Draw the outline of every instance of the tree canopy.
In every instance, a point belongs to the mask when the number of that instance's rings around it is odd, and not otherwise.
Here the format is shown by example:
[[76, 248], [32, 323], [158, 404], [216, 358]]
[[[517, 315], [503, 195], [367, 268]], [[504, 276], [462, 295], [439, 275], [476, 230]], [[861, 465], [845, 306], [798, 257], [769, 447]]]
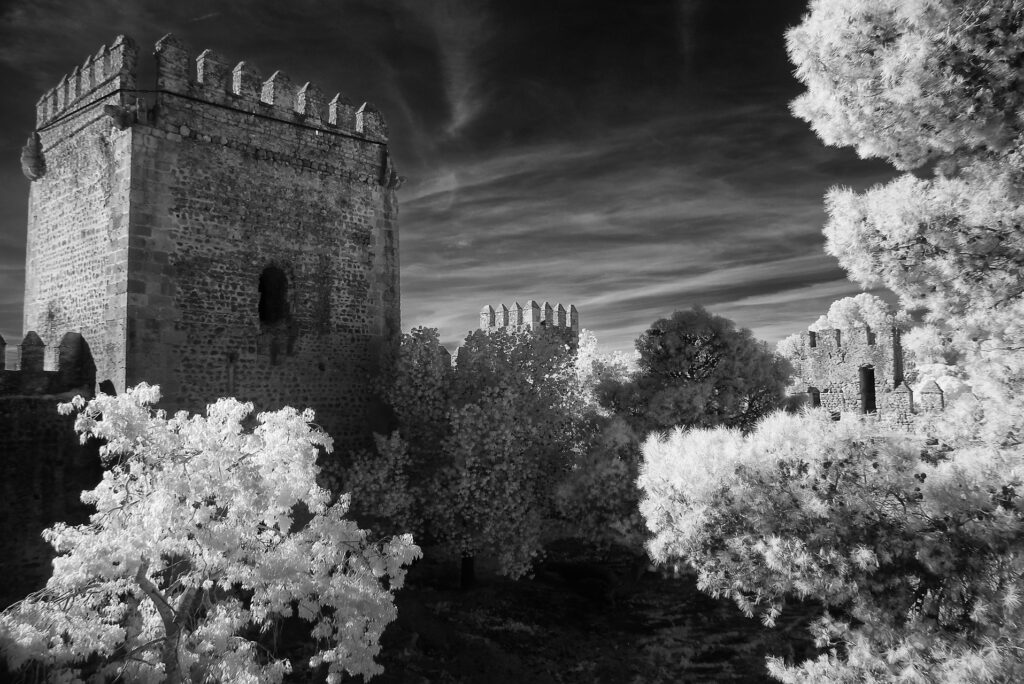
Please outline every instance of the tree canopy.
[[434, 330], [417, 328], [402, 337], [395, 374], [384, 393], [396, 413], [399, 430], [388, 439], [377, 439], [377, 453], [355, 454], [345, 485], [356, 492], [355, 506], [361, 512], [389, 519], [389, 525], [416, 528], [451, 555], [467, 559], [486, 554], [497, 559], [501, 571], [515, 578], [527, 573], [542, 550], [542, 532], [558, 482], [568, 470], [580, 432], [578, 416], [580, 392], [574, 352], [554, 331], [476, 331], [467, 336], [453, 369]]
[[907, 174], [863, 192], [832, 188], [826, 197], [826, 249], [865, 287], [888, 286], [906, 308], [924, 308], [929, 326], [907, 335], [913, 355], [967, 387], [948, 404], [941, 420], [920, 420], [903, 435], [864, 418], [832, 422], [819, 413], [771, 418], [747, 435], [723, 429], [676, 434], [644, 445], [644, 515], [655, 536], [650, 548], [662, 562], [690, 564], [700, 572], [703, 589], [732, 595], [750, 613], [760, 609], [770, 621], [786, 596], [813, 597], [830, 607], [815, 626], [824, 655], [802, 663], [771, 662], [772, 675], [786, 682], [922, 681], [949, 682], [1019, 681], [1024, 674], [1020, 642], [1024, 588], [1024, 511], [1019, 493], [1024, 484], [1024, 232], [1021, 228], [1024, 183], [1021, 69], [1024, 64], [1024, 2], [1017, 0], [813, 0], [804, 22], [786, 35], [790, 56], [807, 91], [793, 103], [794, 114], [807, 120], [827, 144], [854, 146], [863, 157], [882, 157]]
[[[316, 484], [318, 449], [330, 450], [331, 438], [311, 426], [313, 413], [289, 408], [257, 415], [255, 429], [243, 428], [253, 406], [225, 398], [209, 406], [206, 417], [180, 412], [171, 418], [151, 408], [159, 398], [159, 388], [142, 384], [117, 397], [102, 395], [87, 402], [78, 397], [61, 411], [79, 411], [75, 428], [84, 436], [106, 440], [100, 454], [108, 468], [97, 488], [83, 493], [83, 500], [97, 507], [88, 524], [72, 527], [59, 523], [43, 534], [59, 553], [48, 586], [0, 614], [0, 650], [13, 669], [41, 664], [56, 681], [125, 679], [132, 682], [194, 680], [279, 682], [292, 664], [268, 650], [257, 634], [293, 614], [309, 624], [313, 644], [310, 666], [327, 665], [327, 681], [338, 682], [342, 673], [372, 675], [383, 669], [374, 662], [383, 629], [396, 615], [392, 592], [402, 586], [405, 566], [420, 555], [409, 534], [371, 544], [366, 533], [345, 517], [348, 497], [337, 499]], [[302, 510], [305, 524], [296, 523], [296, 512]]]
[[749, 428], [760, 418], [779, 407], [789, 372], [788, 364], [753, 337], [749, 330], [736, 328], [732, 321], [695, 306], [689, 310], [676, 312], [669, 318], [656, 320], [635, 342], [639, 356], [637, 373], [627, 380], [606, 382], [598, 389], [601, 403], [626, 419], [639, 434], [680, 426], [706, 426], [723, 425]]

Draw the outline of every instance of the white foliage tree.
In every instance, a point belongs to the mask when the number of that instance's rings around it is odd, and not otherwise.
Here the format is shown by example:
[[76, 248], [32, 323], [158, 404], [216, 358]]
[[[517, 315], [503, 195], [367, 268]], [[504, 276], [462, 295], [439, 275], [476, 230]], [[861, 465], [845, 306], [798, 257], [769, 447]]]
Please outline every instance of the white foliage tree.
[[748, 436], [724, 430], [695, 432], [645, 444], [643, 511], [654, 537], [650, 549], [660, 561], [696, 566], [705, 590], [731, 596], [750, 613], [760, 608], [769, 622], [785, 596], [813, 596], [831, 608], [816, 625], [819, 644], [828, 650], [819, 658], [795, 665], [772, 660], [771, 673], [785, 682], [1006, 682], [1024, 679], [1022, 595], [1024, 591], [1024, 508], [1019, 493], [1024, 482], [1024, 215], [1024, 0], [811, 0], [809, 15], [786, 36], [789, 53], [807, 90], [792, 106], [828, 144], [854, 146], [863, 157], [882, 157], [909, 174], [862, 193], [834, 188], [827, 196], [826, 248], [863, 287], [889, 287], [907, 308], [926, 308], [930, 328], [909, 336], [910, 351], [922, 361], [957, 367], [957, 377], [970, 386], [930, 428], [934, 446], [920, 436], [898, 435], [874, 423], [833, 423], [818, 415], [771, 418]]
[[318, 447], [330, 451], [331, 438], [311, 426], [314, 414], [289, 408], [257, 415], [253, 430], [243, 428], [254, 407], [226, 398], [209, 406], [206, 417], [180, 412], [171, 418], [151, 407], [159, 398], [159, 388], [142, 384], [118, 397], [101, 395], [87, 403], [79, 397], [60, 408], [65, 413], [77, 410], [76, 429], [84, 437], [106, 440], [100, 454], [107, 468], [101, 483], [82, 498], [97, 507], [88, 524], [72, 527], [58, 523], [43, 534], [59, 553], [47, 587], [0, 614], [0, 648], [13, 670], [36, 662], [60, 682], [121, 678], [127, 681], [222, 681], [279, 682], [292, 666], [265, 649], [257, 637], [277, 620], [295, 615], [309, 623], [316, 651], [309, 665], [328, 664], [328, 681], [339, 681], [342, 673], [372, 676], [383, 669], [374, 662], [383, 628], [396, 616], [392, 593], [402, 585], [405, 566], [420, 555], [409, 534], [371, 544], [365, 532], [346, 518], [347, 496], [332, 504], [330, 493], [316, 485]]
[[832, 328], [846, 330], [859, 327], [868, 327], [874, 330], [896, 327], [903, 329], [909, 325], [909, 316], [904, 312], [893, 313], [888, 303], [878, 296], [867, 293], [863, 293], [850, 297], [845, 297], [830, 304], [829, 311], [808, 327], [809, 330], [818, 331]]

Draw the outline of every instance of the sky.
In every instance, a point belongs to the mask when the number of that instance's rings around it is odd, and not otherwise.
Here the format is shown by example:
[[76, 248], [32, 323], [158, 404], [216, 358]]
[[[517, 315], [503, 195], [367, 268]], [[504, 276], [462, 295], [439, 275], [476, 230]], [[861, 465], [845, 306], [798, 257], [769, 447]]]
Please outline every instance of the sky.
[[4, 0], [0, 7], [0, 331], [10, 344], [20, 340], [28, 182], [20, 172], [19, 151], [33, 128], [35, 102], [64, 75], [122, 32], [137, 40], [145, 67], [139, 87], [149, 87], [152, 44], [171, 31], [198, 53], [210, 47], [233, 61], [252, 61], [265, 76], [281, 68], [296, 82], [314, 81], [325, 93], [344, 92], [354, 101], [372, 101], [388, 120], [394, 165], [409, 180], [399, 189], [402, 328], [436, 327], [451, 350], [477, 325], [481, 306], [532, 300], [577, 305], [582, 327], [594, 331], [603, 350], [631, 350], [636, 337], [656, 319], [699, 304], [772, 343], [811, 324], [834, 300], [861, 291], [824, 250], [822, 196], [834, 184], [863, 189], [896, 175], [881, 162], [859, 160], [851, 150], [826, 148], [787, 106], [801, 90], [784, 52], [784, 32], [806, 12], [806, 0], [255, 0], [224, 2], [205, 0]]

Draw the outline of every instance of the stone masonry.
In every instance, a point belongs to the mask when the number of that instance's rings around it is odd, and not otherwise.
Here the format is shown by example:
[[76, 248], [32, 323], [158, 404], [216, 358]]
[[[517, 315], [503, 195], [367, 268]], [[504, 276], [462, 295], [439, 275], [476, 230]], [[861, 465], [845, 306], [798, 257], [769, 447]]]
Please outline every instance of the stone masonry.
[[489, 305], [483, 307], [480, 313], [480, 329], [488, 332], [500, 329], [511, 329], [519, 331], [547, 329], [557, 331], [571, 347], [577, 347], [580, 327], [577, 308], [572, 304], [567, 310], [561, 303], [554, 306], [547, 302], [542, 305], [533, 300], [529, 300], [525, 307], [516, 301], [511, 308], [503, 304], [496, 309]]
[[944, 404], [942, 390], [933, 381], [922, 389], [916, 405], [914, 394], [904, 381], [904, 361], [899, 329], [893, 327], [876, 331], [865, 326], [846, 330], [830, 329], [804, 332], [798, 357], [790, 360], [794, 363], [798, 391], [803, 393], [811, 406], [820, 406], [835, 414], [848, 413], [873, 414], [884, 420], [905, 425], [913, 421], [916, 414], [941, 412]]
[[31, 180], [24, 326], [51, 340], [74, 330], [90, 341], [98, 379], [111, 381], [118, 392], [141, 381], [162, 385], [165, 408], [199, 411], [216, 398], [229, 395], [254, 402], [258, 408], [311, 407], [340, 449], [366, 439], [371, 387], [383, 350], [400, 333], [397, 177], [389, 155], [387, 125], [372, 104], [357, 106], [340, 93], [328, 101], [314, 84], [296, 85], [279, 70], [264, 80], [247, 61], [234, 65], [209, 49], [196, 56], [171, 35], [156, 43], [157, 77], [154, 99], [144, 100], [136, 82], [137, 46], [123, 35], [76, 68], [38, 102], [36, 131], [23, 152], [23, 167]]
[[[65, 333], [57, 344], [48, 348], [36, 333], [29, 331], [17, 350], [15, 368], [7, 368], [6, 342], [0, 336], [0, 456], [0, 498], [0, 575], [4, 580], [0, 588], [0, 609], [41, 587], [49, 575], [53, 550], [40, 536], [41, 530], [59, 521], [75, 524], [87, 522], [90, 508], [80, 501], [80, 491], [94, 487], [102, 477], [96, 443], [81, 444], [73, 429], [74, 417], [57, 413], [57, 403], [68, 401], [76, 395], [93, 396], [95, 372], [87, 342], [78, 333]], [[46, 370], [43, 362], [55, 356], [55, 369]]]

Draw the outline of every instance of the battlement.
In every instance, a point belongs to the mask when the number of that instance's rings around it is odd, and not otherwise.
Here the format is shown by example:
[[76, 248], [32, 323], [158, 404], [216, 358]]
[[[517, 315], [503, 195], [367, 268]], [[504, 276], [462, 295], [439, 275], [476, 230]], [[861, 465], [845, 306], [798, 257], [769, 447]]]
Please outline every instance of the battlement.
[[898, 332], [894, 329], [878, 332], [867, 326], [861, 326], [848, 329], [828, 329], [816, 331], [805, 331], [802, 336], [803, 340], [803, 345], [806, 350], [817, 349], [834, 349], [846, 346], [875, 346], [879, 344], [879, 337], [886, 338], [893, 338], [898, 337]]
[[543, 327], [570, 331], [578, 335], [579, 331], [579, 318], [577, 308], [572, 304], [567, 310], [561, 303], [553, 306], [547, 301], [542, 306], [534, 300], [529, 300], [524, 306], [515, 301], [511, 308], [503, 304], [496, 309], [490, 305], [483, 307], [480, 313], [480, 329], [487, 330], [502, 328], [517, 328], [532, 329]]
[[[8, 350], [6, 341], [0, 335], [0, 396], [54, 394], [82, 388], [91, 392], [95, 383], [96, 372], [88, 345], [80, 333], [72, 332], [65, 333], [56, 349], [49, 349], [36, 332], [30, 330], [17, 348], [13, 365], [17, 368], [8, 369]], [[55, 356], [54, 370], [46, 370], [46, 358]]]
[[127, 36], [119, 35], [110, 46], [104, 46], [94, 55], [88, 57], [80, 67], [76, 66], [70, 73], [62, 77], [56, 86], [45, 93], [37, 103], [36, 127], [40, 128], [61, 116], [93, 101], [121, 91], [135, 90], [138, 48], [134, 41]]
[[378, 142], [386, 142], [388, 135], [387, 125], [379, 111], [369, 102], [357, 107], [345, 94], [337, 93], [328, 101], [319, 87], [310, 82], [299, 85], [282, 71], [277, 70], [264, 80], [256, 68], [244, 60], [232, 67], [225, 57], [208, 48], [193, 58], [189, 48], [169, 33], [156, 43], [155, 52], [157, 59], [157, 90], [256, 113], [264, 113], [280, 119], [326, 129], [337, 129], [359, 135]]
[[[312, 83], [296, 84], [283, 72], [277, 69], [264, 81], [256, 68], [245, 60], [233, 65], [217, 52], [207, 49], [195, 56], [187, 46], [170, 33], [156, 42], [157, 74], [157, 90], [253, 113], [261, 113], [283, 120], [329, 130], [338, 130], [383, 143], [387, 141], [388, 129], [384, 118], [374, 105], [365, 102], [358, 106], [341, 92], [327, 101], [321, 88]], [[104, 46], [65, 76], [38, 101], [36, 123], [37, 130], [68, 113], [120, 92], [121, 106], [129, 105], [128, 96], [136, 94], [137, 80], [138, 46], [131, 38], [120, 34], [110, 46]]]

